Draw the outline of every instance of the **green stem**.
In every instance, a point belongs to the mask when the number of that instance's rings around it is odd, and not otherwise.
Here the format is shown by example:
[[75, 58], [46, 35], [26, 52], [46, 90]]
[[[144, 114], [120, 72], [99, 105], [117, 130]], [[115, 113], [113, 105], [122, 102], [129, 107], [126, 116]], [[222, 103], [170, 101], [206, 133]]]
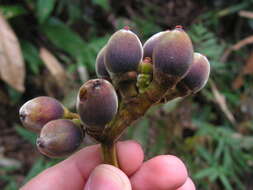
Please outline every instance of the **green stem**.
[[103, 158], [103, 162], [104, 164], [108, 164], [112, 165], [116, 167], [120, 167], [119, 166], [117, 158], [116, 146], [113, 142], [112, 144], [107, 144], [101, 143], [102, 154]]

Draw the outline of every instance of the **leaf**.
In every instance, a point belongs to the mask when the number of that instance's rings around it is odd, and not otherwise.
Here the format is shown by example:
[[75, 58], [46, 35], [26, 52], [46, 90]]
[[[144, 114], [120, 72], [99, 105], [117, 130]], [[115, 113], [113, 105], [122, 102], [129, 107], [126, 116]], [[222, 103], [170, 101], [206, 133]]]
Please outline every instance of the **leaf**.
[[19, 126], [15, 126], [15, 128], [16, 132], [26, 140], [32, 144], [35, 145], [36, 143], [36, 138], [37, 138], [36, 134], [35, 134], [32, 132], [31, 132], [24, 128]]
[[41, 23], [45, 22], [46, 18], [47, 20], [48, 18], [52, 12], [54, 8], [56, 1], [54, 0], [37, 0], [37, 13], [39, 22]]
[[201, 178], [207, 177], [211, 175], [217, 175], [216, 172], [217, 174], [217, 169], [212, 167], [210, 168], [206, 168], [201, 170], [196, 174], [195, 174], [194, 178], [199, 179], [203, 179]]
[[236, 122], [234, 117], [232, 113], [228, 108], [226, 101], [225, 96], [219, 92], [214, 82], [210, 82], [211, 84], [211, 86], [212, 92], [215, 98], [216, 102], [219, 106], [225, 115], [232, 124], [235, 124]]
[[220, 174], [219, 177], [219, 178], [226, 189], [227, 190], [233, 190], [233, 189], [228, 179], [224, 174]]
[[50, 53], [47, 49], [42, 47], [41, 49], [40, 47], [40, 57], [43, 61], [46, 66], [52, 75], [56, 80], [58, 84], [60, 87], [64, 87], [66, 84], [67, 79], [67, 75], [64, 69], [60, 63], [55, 57], [54, 55]]
[[80, 36], [73, 31], [67, 26], [63, 23], [56, 19], [53, 18], [49, 19], [47, 23], [43, 24], [41, 27], [41, 31], [43, 31], [47, 37], [56, 47], [65, 51], [76, 59], [82, 61], [80, 62], [85, 62], [87, 55], [88, 57], [86, 50], [86, 44], [80, 37]]
[[110, 6], [108, 0], [92, 0], [93, 3], [103, 8], [104, 10], [109, 11], [110, 10]]
[[39, 74], [40, 66], [43, 64], [39, 56], [39, 53], [37, 49], [34, 45], [27, 41], [21, 41], [21, 45], [24, 58], [27, 63], [28, 67], [33, 74]]
[[232, 85], [233, 83], [233, 88], [236, 89], [241, 88], [244, 83], [244, 75], [248, 75], [253, 74], [253, 53], [252, 51], [246, 61], [246, 63], [243, 68], [242, 70], [233, 82]]
[[9, 25], [6, 21], [4, 17], [0, 14], [0, 78], [6, 82], [8, 84], [20, 92], [23, 92], [25, 89], [24, 85], [25, 73], [25, 67], [20, 47], [18, 40], [16, 36]]
[[0, 14], [1, 12], [3, 16], [7, 19], [8, 19], [21, 15], [26, 14], [27, 12], [25, 8], [19, 5], [7, 5], [3, 6], [4, 5], [0, 6]]

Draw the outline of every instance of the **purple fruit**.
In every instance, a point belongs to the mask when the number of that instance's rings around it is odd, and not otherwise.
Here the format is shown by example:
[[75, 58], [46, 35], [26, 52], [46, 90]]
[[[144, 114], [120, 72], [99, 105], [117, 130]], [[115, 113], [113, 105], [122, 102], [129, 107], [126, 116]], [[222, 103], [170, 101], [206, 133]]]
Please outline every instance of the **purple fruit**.
[[153, 50], [157, 43], [158, 41], [159, 43], [159, 37], [163, 34], [169, 31], [163, 31], [158, 33], [157, 33], [152, 36], [144, 43], [143, 47], [144, 55], [143, 57], [146, 58], [144, 57], [148, 57], [152, 58]]
[[187, 74], [179, 83], [179, 85], [183, 84], [194, 93], [198, 92], [200, 90], [204, 87], [208, 80], [210, 72], [210, 65], [208, 59], [203, 55], [199, 53], [194, 53], [194, 56], [193, 63], [190, 68], [188, 73]]
[[62, 119], [57, 119], [59, 120], [55, 120], [51, 121], [44, 126], [41, 131], [39, 138], [38, 138], [36, 143], [38, 148], [41, 153], [49, 157], [55, 158], [59, 157], [63, 157], [68, 155], [72, 153], [77, 150], [77, 149], [80, 145], [83, 139], [83, 133], [80, 127], [76, 124], [70, 120]]
[[109, 76], [109, 74], [105, 66], [104, 57], [106, 46], [104, 46], [100, 51], [97, 56], [96, 61], [96, 73], [98, 77], [104, 78], [108, 78]]
[[49, 121], [61, 118], [64, 116], [64, 108], [62, 104], [55, 99], [50, 97], [45, 96], [41, 96], [28, 101], [21, 107], [19, 111], [20, 119], [23, 125], [30, 130], [34, 131], [35, 132], [39, 132], [44, 125]]
[[79, 91], [77, 99], [77, 109], [81, 119], [84, 124], [88, 125], [88, 127], [102, 128], [109, 122], [110, 122], [115, 115], [116, 115], [118, 106], [118, 100], [117, 95], [114, 88], [111, 84], [111, 83], [106, 80], [102, 79], [93, 79], [95, 80], [90, 80], [86, 82], [86, 83], [82, 85]]
[[159, 37], [159, 41], [156, 45], [154, 49], [153, 56], [154, 71], [158, 73], [163, 73], [171, 77], [173, 77], [182, 78], [187, 72], [193, 60], [193, 48], [192, 43], [189, 37], [185, 31], [181, 28], [178, 27], [173, 30], [168, 32], [166, 32]]
[[138, 37], [131, 31], [130, 31], [128, 27], [125, 27], [125, 28], [118, 31], [113, 34], [109, 40], [105, 51], [105, 63], [108, 71], [115, 74], [124, 73], [132, 71], [137, 71], [138, 66], [143, 56], [143, 52], [142, 45]]

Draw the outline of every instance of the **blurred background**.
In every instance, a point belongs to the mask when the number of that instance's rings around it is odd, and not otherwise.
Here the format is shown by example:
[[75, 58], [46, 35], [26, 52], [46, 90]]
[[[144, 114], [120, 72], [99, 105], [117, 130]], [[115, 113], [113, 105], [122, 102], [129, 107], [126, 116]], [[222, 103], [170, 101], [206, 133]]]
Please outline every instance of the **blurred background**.
[[196, 95], [180, 100], [176, 100], [164, 105], [152, 108], [147, 114], [125, 133], [123, 139], [137, 139], [143, 146], [145, 151], [146, 159], [158, 154], [173, 154], [178, 156], [187, 164], [190, 174], [199, 190], [248, 190], [253, 189], [253, 61], [253, 0], [157, 0], [14, 0], [0, 0], [0, 189], [7, 190], [15, 190], [38, 173], [60, 161], [46, 158], [39, 154], [34, 144], [36, 136], [23, 128], [20, 124], [18, 116], [18, 111], [21, 105], [28, 100], [37, 96], [45, 95], [54, 97], [62, 101], [64, 105], [73, 110], [78, 88], [82, 83], [91, 78], [96, 78], [95, 74], [94, 65], [97, 53], [105, 44], [112, 33], [126, 25], [130, 26], [143, 42], [152, 35], [162, 30], [169, 29], [181, 24], [192, 38], [195, 50], [204, 54], [209, 58], [211, 65], [211, 77], [206, 87]]

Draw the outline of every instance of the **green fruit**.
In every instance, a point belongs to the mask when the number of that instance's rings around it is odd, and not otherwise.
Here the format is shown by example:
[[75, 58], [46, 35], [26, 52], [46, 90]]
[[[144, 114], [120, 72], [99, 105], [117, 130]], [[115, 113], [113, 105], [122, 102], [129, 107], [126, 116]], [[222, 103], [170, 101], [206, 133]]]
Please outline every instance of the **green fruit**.
[[41, 128], [47, 123], [52, 120], [58, 119], [63, 117], [64, 115], [64, 109], [63, 105], [53, 98], [45, 96], [41, 96], [28, 101], [20, 108], [19, 113], [20, 119], [22, 123], [26, 128], [35, 132], [40, 132]]
[[159, 73], [163, 73], [171, 77], [177, 78], [181, 78], [184, 77], [191, 65], [193, 60], [193, 48], [192, 43], [189, 37], [185, 31], [181, 28], [177, 28], [171, 31], [167, 32], [166, 32], [159, 37], [159, 41], [156, 45], [154, 49], [153, 56], [154, 72]]
[[41, 153], [49, 157], [55, 158], [59, 157], [63, 157], [68, 155], [72, 153], [77, 150], [81, 143], [83, 139], [83, 133], [80, 127], [76, 124], [70, 120], [62, 119], [57, 119], [59, 120], [54, 120], [47, 123], [42, 129], [39, 138], [38, 138], [36, 143], [38, 148]]
[[130, 28], [124, 28], [114, 33], [109, 40], [105, 51], [105, 63], [108, 71], [115, 74], [124, 73], [132, 71], [137, 71], [138, 66], [143, 56], [143, 52], [142, 45], [138, 37], [133, 32], [128, 29]]
[[98, 77], [105, 78], [109, 78], [109, 74], [105, 66], [104, 57], [106, 46], [102, 48], [98, 54], [96, 60], [96, 73]]
[[117, 95], [114, 88], [111, 84], [111, 83], [106, 80], [102, 79], [93, 79], [95, 80], [90, 80], [81, 86], [78, 94], [77, 101], [77, 109], [81, 119], [83, 123], [87, 125], [93, 129], [104, 127], [107, 123], [111, 121], [114, 116], [116, 115], [118, 106], [118, 100]]
[[178, 86], [182, 86], [183, 85], [189, 89], [194, 93], [198, 92], [200, 90], [204, 87], [208, 80], [210, 72], [210, 65], [208, 59], [203, 55], [199, 53], [194, 53], [194, 56], [193, 63], [190, 68], [188, 73], [187, 74], [178, 84]]

